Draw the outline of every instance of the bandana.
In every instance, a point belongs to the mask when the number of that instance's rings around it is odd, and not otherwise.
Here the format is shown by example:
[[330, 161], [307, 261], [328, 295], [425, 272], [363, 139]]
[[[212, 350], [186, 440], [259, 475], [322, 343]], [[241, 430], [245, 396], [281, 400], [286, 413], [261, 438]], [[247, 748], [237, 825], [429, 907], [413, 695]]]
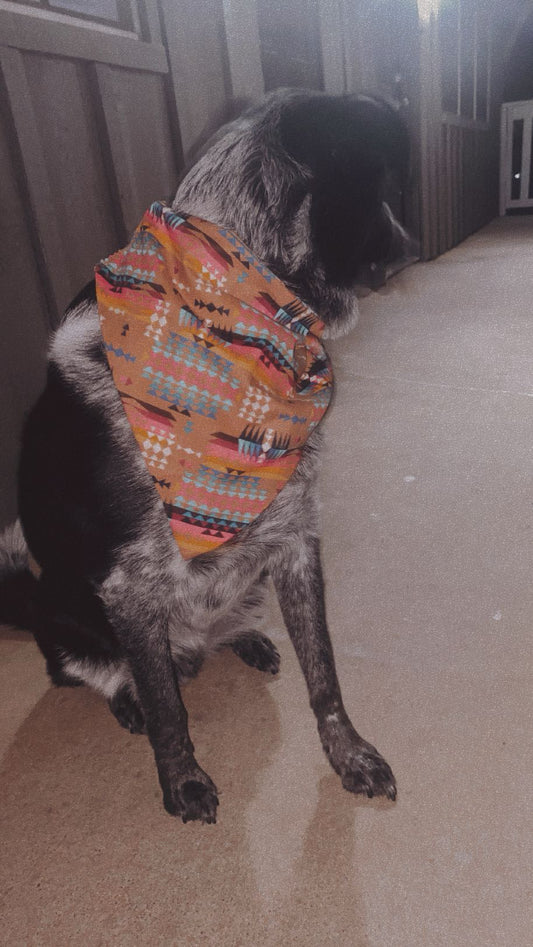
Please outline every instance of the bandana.
[[185, 559], [211, 551], [249, 525], [271, 503], [293, 473], [307, 439], [325, 413], [333, 390], [330, 363], [320, 340], [325, 324], [254, 256], [234, 233], [155, 202], [144, 216], [130, 243], [96, 267], [97, 296], [105, 351], [127, 418], [163, 504], [175, 539]]

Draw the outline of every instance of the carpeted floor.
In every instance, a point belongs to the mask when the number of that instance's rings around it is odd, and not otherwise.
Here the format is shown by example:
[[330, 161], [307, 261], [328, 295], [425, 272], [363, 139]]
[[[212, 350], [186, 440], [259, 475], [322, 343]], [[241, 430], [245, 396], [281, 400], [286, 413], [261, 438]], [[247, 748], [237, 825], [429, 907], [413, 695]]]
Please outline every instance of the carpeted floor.
[[533, 218], [501, 219], [437, 261], [404, 271], [382, 292], [363, 301], [360, 325], [350, 339], [330, 344], [338, 385], [335, 408], [327, 420], [329, 452], [323, 470], [324, 553], [330, 625], [347, 707], [358, 730], [381, 750], [395, 771], [400, 789], [397, 804], [352, 797], [343, 791], [320, 749], [299, 669], [273, 600], [267, 625], [283, 656], [280, 677], [267, 680], [227, 653], [213, 660], [185, 693], [197, 755], [222, 792], [217, 826], [182, 825], [165, 814], [148, 743], [121, 730], [101, 699], [87, 690], [51, 690], [37, 649], [27, 635], [6, 629], [0, 634], [1, 740], [3, 767], [0, 785], [3, 918], [0, 941], [8, 946], [94, 947], [98, 945], [215, 947], [528, 947], [532, 942], [533, 787], [532, 642]]

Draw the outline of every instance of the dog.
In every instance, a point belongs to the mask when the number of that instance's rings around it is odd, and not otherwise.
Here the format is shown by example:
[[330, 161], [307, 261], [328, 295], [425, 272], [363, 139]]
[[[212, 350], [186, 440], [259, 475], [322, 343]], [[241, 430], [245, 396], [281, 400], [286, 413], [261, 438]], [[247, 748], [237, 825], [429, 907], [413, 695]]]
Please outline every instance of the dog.
[[[117, 721], [132, 732], [146, 732], [153, 749], [166, 810], [184, 821], [216, 822], [217, 788], [195, 759], [179, 686], [197, 673], [206, 655], [228, 646], [248, 665], [276, 674], [280, 656], [271, 641], [256, 629], [257, 616], [268, 576], [273, 582], [288, 631], [304, 674], [323, 749], [347, 791], [396, 799], [395, 778], [382, 756], [356, 732], [343, 705], [326, 618], [320, 551], [316, 484], [321, 431], [313, 427], [284, 486], [250, 523], [214, 548], [185, 558], [180, 552], [159, 495], [128, 423], [104, 349], [93, 284], [71, 303], [50, 345], [46, 389], [26, 420], [18, 479], [20, 520], [6, 531], [0, 546], [0, 617], [32, 630], [55, 686], [89, 685], [104, 694]], [[322, 321], [325, 339], [337, 337], [353, 328], [358, 317], [356, 286], [391, 268], [408, 253], [409, 238], [383, 199], [388, 172], [404, 174], [408, 160], [407, 134], [395, 109], [380, 99], [292, 90], [274, 92], [218, 133], [180, 183], [171, 211], [232, 232], [263, 266]], [[38, 579], [29, 566], [29, 551], [41, 570]]]

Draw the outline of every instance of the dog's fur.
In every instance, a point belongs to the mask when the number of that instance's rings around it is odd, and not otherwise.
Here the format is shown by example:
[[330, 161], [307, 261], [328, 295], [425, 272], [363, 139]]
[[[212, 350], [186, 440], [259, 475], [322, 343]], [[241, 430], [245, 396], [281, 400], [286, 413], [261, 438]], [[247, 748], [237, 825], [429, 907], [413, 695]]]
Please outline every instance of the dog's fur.
[[[255, 522], [214, 552], [185, 561], [180, 555], [161, 504], [127, 422], [104, 355], [93, 288], [89, 287], [69, 308], [51, 346], [46, 389], [26, 423], [20, 469], [20, 522], [5, 535], [0, 560], [0, 617], [31, 628], [46, 659], [51, 680], [58, 685], [88, 684], [103, 692], [119, 722], [133, 732], [146, 731], [153, 746], [166, 810], [187, 820], [216, 821], [217, 788], [195, 760], [179, 684], [197, 672], [206, 654], [228, 644], [249, 665], [276, 674], [280, 657], [271, 642], [256, 629], [265, 578], [270, 574], [304, 674], [324, 751], [348, 791], [396, 798], [395, 777], [379, 753], [356, 733], [343, 706], [326, 621], [319, 548], [315, 487], [320, 434], [314, 433], [290, 482]], [[355, 285], [368, 267], [385, 266], [405, 252], [407, 237], [382, 199], [386, 166], [406, 164], [405, 134], [393, 109], [372, 99], [299, 92], [278, 92], [223, 130], [179, 186], [173, 207], [236, 231], [245, 244], [322, 317], [332, 338], [350, 329], [357, 320]], [[29, 574], [25, 541], [42, 570], [39, 582]]]

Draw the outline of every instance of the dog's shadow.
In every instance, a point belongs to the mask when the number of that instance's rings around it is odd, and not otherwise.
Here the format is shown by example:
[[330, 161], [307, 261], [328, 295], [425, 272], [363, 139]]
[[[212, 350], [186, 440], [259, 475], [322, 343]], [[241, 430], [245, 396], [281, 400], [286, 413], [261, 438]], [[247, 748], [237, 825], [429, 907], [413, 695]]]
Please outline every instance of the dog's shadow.
[[[33, 808], [36, 781], [39, 786], [39, 801], [49, 800], [50, 812], [58, 806], [75, 811], [79, 818], [97, 797], [101, 819], [117, 817], [117, 810], [129, 809], [134, 799], [141, 820], [154, 807], [154, 798], [160, 795], [152, 753], [146, 736], [132, 736], [120, 727], [110, 712], [104, 699], [86, 687], [58, 688], [51, 687], [37, 703], [19, 728], [4, 758], [2, 781], [7, 780], [6, 791], [29, 809]], [[272, 755], [281, 736], [276, 704], [268, 692], [269, 677], [244, 666], [234, 655], [223, 653], [207, 663], [198, 677], [181, 690], [189, 717], [189, 726], [199, 762], [225, 790], [244, 794], [240, 801], [243, 806], [252, 795], [263, 765]], [[240, 780], [232, 780], [238, 767]]]
[[[102, 698], [86, 688], [48, 690], [19, 728], [7, 752], [0, 781], [5, 863], [10, 865], [13, 886], [22, 892], [30, 929], [61, 939], [62, 918], [76, 915], [80, 936], [96, 936], [105, 917], [105, 933], [110, 943], [134, 908], [141, 940], [152, 923], [168, 925], [179, 919], [180, 943], [194, 943], [199, 924], [216, 927], [231, 902], [235, 911], [225, 923], [228, 944], [247, 930], [241, 943], [277, 944], [281, 928], [299, 931], [340, 931], [348, 912], [354, 947], [366, 943], [352, 871], [356, 801], [341, 790], [333, 773], [321, 779], [316, 810], [303, 820], [300, 855], [289, 868], [287, 892], [277, 891], [275, 916], [265, 893], [250, 832], [255, 832], [249, 818], [262, 784], [262, 774], [276, 755], [281, 742], [280, 720], [270, 678], [243, 665], [233, 654], [223, 653], [212, 660], [183, 692], [197, 759], [219, 786], [221, 803], [218, 826], [184, 825], [164, 813], [152, 752], [146, 737], [130, 735], [119, 727]], [[269, 834], [275, 847], [284, 844], [274, 823]], [[50, 910], [50, 898], [61, 901], [60, 918]], [[281, 796], [273, 808], [285, 806]]]

